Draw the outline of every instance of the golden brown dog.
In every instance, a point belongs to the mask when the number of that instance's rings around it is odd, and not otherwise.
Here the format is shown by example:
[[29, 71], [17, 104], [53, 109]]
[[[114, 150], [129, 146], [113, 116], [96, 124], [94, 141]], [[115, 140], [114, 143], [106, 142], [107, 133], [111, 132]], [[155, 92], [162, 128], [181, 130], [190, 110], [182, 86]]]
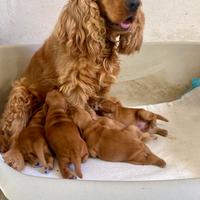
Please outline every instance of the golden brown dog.
[[129, 108], [123, 107], [121, 103], [113, 98], [108, 99], [102, 98], [93, 98], [95, 99], [90, 99], [90, 104], [93, 109], [97, 112], [104, 116], [114, 119], [128, 126], [129, 125], [135, 125], [143, 132], [148, 132], [152, 134], [157, 134], [166, 137], [168, 133], [167, 130], [163, 129], [157, 127], [157, 120], [161, 120], [167, 122], [168, 122], [168, 120], [162, 116], [143, 109]]
[[11, 149], [6, 153], [10, 160], [14, 163], [17, 157], [17, 153], [15, 145], [18, 135], [27, 124], [37, 102], [43, 102], [47, 92], [51, 91], [52, 89], [57, 88], [63, 93], [69, 103], [79, 107], [84, 107], [90, 97], [107, 95], [112, 85], [116, 80], [120, 69], [118, 53], [127, 54], [131, 54], [140, 49], [142, 43], [144, 22], [144, 15], [141, 8], [141, 4], [140, 0], [70, 0], [64, 8], [52, 33], [39, 50], [33, 56], [30, 63], [19, 80], [14, 83], [8, 99], [2, 119], [2, 129], [4, 133], [12, 137], [12, 142]]
[[23, 129], [19, 136], [18, 140], [18, 144], [20, 151], [22, 154], [24, 158], [24, 160], [34, 166], [38, 166], [41, 164], [44, 168], [46, 174], [48, 171], [53, 169], [53, 158], [44, 137], [45, 135], [44, 127], [45, 117], [43, 110], [40, 110], [34, 115], [29, 123], [27, 128]]
[[[46, 137], [50, 146], [55, 153], [57, 157], [62, 176], [65, 178], [75, 179], [77, 174], [82, 179], [81, 165], [81, 161], [86, 161], [88, 157], [88, 152], [87, 147], [85, 143], [81, 138], [77, 127], [69, 117], [67, 117], [66, 110], [66, 103], [63, 95], [55, 90], [48, 93], [46, 98], [45, 105], [47, 112], [46, 121], [45, 125]], [[75, 170], [76, 174], [69, 170], [69, 166], [72, 162], [75, 166]]]
[[88, 147], [89, 152], [92, 157], [97, 157], [103, 160], [117, 162], [126, 162], [134, 164], [147, 165], [155, 165], [160, 167], [164, 167], [166, 165], [165, 161], [161, 159], [152, 153], [148, 147], [137, 137], [137, 133], [133, 132], [137, 130], [137, 126], [135, 130], [132, 128], [129, 129], [128, 127], [120, 130], [118, 128], [114, 129], [111, 125], [110, 121], [113, 121], [110, 119], [107, 121], [105, 117], [101, 117], [100, 120], [93, 120], [88, 112], [82, 109], [78, 109], [72, 112], [71, 111], [73, 120], [79, 127], [82, 131], [81, 135], [86, 142]]

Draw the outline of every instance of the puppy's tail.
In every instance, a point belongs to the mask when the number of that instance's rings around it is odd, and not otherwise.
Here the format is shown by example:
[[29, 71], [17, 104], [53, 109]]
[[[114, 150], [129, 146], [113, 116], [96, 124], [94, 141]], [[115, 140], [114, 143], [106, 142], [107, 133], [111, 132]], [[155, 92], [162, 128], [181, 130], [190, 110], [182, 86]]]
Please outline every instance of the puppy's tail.
[[162, 121], [169, 122], [169, 120], [162, 116], [158, 114], [155, 114], [157, 119]]
[[78, 177], [82, 179], [83, 177], [81, 169], [81, 158], [77, 158], [74, 160], [75, 170], [75, 171]]

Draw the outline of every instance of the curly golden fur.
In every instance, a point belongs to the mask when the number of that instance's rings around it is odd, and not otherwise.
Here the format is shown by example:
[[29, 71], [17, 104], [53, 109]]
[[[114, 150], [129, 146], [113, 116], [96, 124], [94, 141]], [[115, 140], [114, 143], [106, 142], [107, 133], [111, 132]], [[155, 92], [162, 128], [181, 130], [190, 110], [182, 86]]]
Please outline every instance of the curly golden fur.
[[[47, 92], [55, 88], [59, 89], [63, 93], [70, 104], [83, 108], [90, 97], [97, 96], [107, 96], [111, 86], [116, 80], [120, 69], [118, 57], [118, 53], [130, 54], [140, 49], [142, 38], [144, 22], [144, 16], [140, 6], [134, 12], [130, 12], [126, 5], [127, 0], [121, 0], [117, 1], [111, 0], [71, 0], [64, 8], [50, 37], [45, 42], [43, 46], [36, 52], [27, 68], [22, 75], [21, 79], [15, 83], [9, 97], [7, 105], [4, 112], [1, 124], [3, 132], [11, 136], [17, 137], [19, 133], [27, 123], [36, 103], [44, 101]], [[129, 23], [127, 29], [123, 29], [122, 24]]]

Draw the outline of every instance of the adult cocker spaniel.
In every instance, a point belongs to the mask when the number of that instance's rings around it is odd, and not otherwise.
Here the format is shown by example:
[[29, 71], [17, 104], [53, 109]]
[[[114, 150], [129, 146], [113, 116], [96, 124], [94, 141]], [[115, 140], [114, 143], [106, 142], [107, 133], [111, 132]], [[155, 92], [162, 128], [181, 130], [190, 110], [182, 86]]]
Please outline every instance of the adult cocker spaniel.
[[24, 72], [19, 80], [14, 83], [1, 121], [1, 126], [3, 134], [10, 137], [11, 145], [10, 149], [4, 156], [5, 161], [12, 166], [17, 168], [17, 160], [20, 159], [20, 155], [16, 147], [17, 146], [16, 139], [21, 131], [27, 124], [27, 123], [36, 106], [43, 102], [47, 92], [55, 88], [59, 89], [65, 96], [67, 101], [73, 106], [84, 107], [90, 97], [107, 96], [111, 86], [117, 78], [120, 69], [118, 57], [118, 53], [123, 54], [130, 54], [140, 49], [143, 37], [144, 15], [141, 9], [141, 0], [70, 0], [64, 8], [51, 35], [45, 42], [41, 48], [34, 54], [29, 65]]

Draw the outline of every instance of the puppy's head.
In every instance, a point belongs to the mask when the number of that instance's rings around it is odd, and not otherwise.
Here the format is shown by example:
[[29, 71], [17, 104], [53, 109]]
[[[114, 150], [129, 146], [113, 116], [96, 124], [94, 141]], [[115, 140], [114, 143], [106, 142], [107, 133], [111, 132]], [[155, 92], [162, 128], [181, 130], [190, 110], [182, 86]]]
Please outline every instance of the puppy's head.
[[121, 103], [115, 99], [113, 98], [108, 99], [106, 98], [98, 98], [94, 99], [90, 99], [89, 103], [92, 108], [97, 112], [113, 113], [115, 112], [118, 106], [121, 106]]
[[81, 108], [77, 108], [73, 107], [74, 108], [69, 108], [68, 110], [69, 114], [71, 117], [73, 121], [80, 129], [84, 130], [92, 120], [92, 118], [90, 114], [85, 110]]
[[45, 101], [45, 104], [46, 108], [51, 107], [59, 107], [64, 109], [65, 111], [67, 108], [67, 104], [65, 99], [62, 93], [61, 93], [57, 90], [52, 90], [52, 91], [47, 93]]

